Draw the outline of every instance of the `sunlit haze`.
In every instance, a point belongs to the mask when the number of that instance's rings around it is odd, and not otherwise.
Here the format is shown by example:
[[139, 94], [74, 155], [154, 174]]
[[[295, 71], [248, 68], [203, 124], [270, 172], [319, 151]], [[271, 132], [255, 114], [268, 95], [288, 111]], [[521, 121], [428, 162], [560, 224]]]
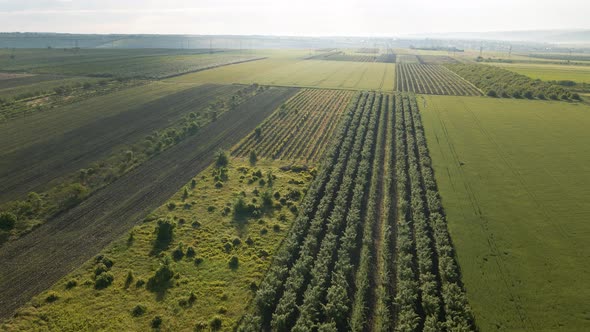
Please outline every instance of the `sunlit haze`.
[[151, 1], [127, 0], [90, 0], [86, 1], [66, 0], [1, 0], [0, 5], [0, 31], [6, 32], [27, 31], [91, 33], [147, 33], [170, 34], [243, 34], [329, 36], [395, 36], [419, 33], [468, 31], [473, 32], [544, 29], [576, 29], [588, 27], [587, 15], [590, 11], [590, 2], [582, 0], [565, 0], [557, 3], [551, 0], [518, 0], [477, 1], [459, 0], [442, 1], [428, 0], [404, 1], [369, 0], [312, 1], [308, 0], [295, 1], [259, 0], [249, 1], [227, 0], [211, 0], [191, 1], [185, 0]]

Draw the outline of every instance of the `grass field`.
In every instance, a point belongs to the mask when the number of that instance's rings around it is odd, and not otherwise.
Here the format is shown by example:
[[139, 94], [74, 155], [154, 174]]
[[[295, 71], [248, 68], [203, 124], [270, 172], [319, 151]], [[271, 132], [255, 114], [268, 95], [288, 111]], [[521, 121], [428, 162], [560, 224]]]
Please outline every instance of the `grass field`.
[[490, 63], [504, 68], [530, 77], [534, 79], [549, 80], [553, 80], [557, 81], [562, 80], [570, 80], [579, 83], [590, 83], [590, 66], [573, 66], [550, 64], [518, 64], [496, 63]]
[[517, 100], [501, 100], [486, 98], [430, 96], [420, 97], [419, 102], [435, 171], [470, 302], [474, 310], [477, 323], [482, 331], [588, 331], [590, 327], [590, 248], [587, 244], [590, 228], [587, 217], [590, 213], [590, 138], [590, 107], [580, 104]]
[[283, 58], [268, 59], [228, 66], [177, 77], [167, 80], [171, 82], [198, 83], [242, 83], [249, 84], [254, 83], [283, 86], [312, 87], [359, 90], [371, 90], [392, 91], [394, 87], [394, 73], [395, 65], [390, 63], [379, 63], [336, 61], [306, 60]]

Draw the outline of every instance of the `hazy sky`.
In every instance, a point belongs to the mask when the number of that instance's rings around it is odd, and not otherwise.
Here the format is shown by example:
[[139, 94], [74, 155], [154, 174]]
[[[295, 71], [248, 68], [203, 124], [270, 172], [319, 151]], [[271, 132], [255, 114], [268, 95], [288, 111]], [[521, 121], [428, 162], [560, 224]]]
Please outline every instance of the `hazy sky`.
[[228, 0], [176, 0], [154, 1], [126, 0], [0, 0], [0, 31], [21, 31], [107, 33], [220, 34], [325, 35], [374, 36], [393, 36], [406, 34], [431, 32], [490, 31], [545, 29], [589, 28], [590, 0], [499, 0], [487, 1], [465, 0], [362, 0], [331, 0], [327, 1], [311, 0], [252, 0], [248, 1]]

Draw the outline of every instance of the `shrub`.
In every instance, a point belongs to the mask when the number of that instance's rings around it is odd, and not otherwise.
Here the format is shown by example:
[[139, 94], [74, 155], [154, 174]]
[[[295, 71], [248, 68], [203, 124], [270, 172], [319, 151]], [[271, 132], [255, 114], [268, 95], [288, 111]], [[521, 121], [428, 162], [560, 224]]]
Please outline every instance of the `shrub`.
[[126, 278], [125, 283], [125, 288], [128, 288], [130, 286], [134, 279], [134, 276], [132, 271], [129, 271]]
[[256, 152], [252, 150], [249, 154], [249, 161], [250, 165], [254, 166], [258, 160]]
[[164, 261], [164, 262], [158, 269], [155, 273], [155, 275], [149, 278], [147, 284], [147, 289], [151, 291], [157, 291], [162, 290], [168, 287], [171, 279], [173, 278], [174, 274], [173, 270], [171, 269], [167, 260]]
[[181, 260], [184, 257], [185, 253], [184, 255], [183, 245], [181, 241], [172, 253], [172, 256], [175, 261]]
[[164, 248], [168, 246], [171, 241], [173, 236], [174, 225], [168, 220], [159, 219], [157, 225], [155, 229], [156, 237], [155, 242], [155, 246], [159, 248]]
[[65, 287], [66, 289], [70, 289], [76, 287], [77, 285], [77, 281], [75, 280], [70, 280], [66, 283]]
[[151, 323], [151, 327], [154, 328], [159, 328], [161, 326], [162, 322], [162, 318], [160, 316], [156, 316], [152, 319]]
[[56, 301], [60, 298], [59, 297], [56, 292], [50, 292], [46, 298], [45, 301], [49, 303], [51, 303]]
[[188, 298], [188, 303], [192, 305], [196, 300], [196, 294], [195, 296], [194, 292], [191, 292]]
[[224, 167], [228, 165], [229, 164], [229, 160], [228, 156], [226, 152], [222, 150], [219, 150], [216, 154], [215, 159], [215, 163], [217, 167]]
[[186, 253], [186, 257], [189, 258], [190, 258], [194, 257], [196, 253], [193, 247], [191, 246], [190, 245], [187, 249]]
[[214, 331], [220, 330], [222, 326], [222, 319], [218, 316], [214, 316], [211, 320], [209, 324], [211, 329]]
[[492, 97], [496, 97], [498, 96], [495, 90], [488, 90], [487, 95], [487, 96]]
[[228, 264], [228, 265], [231, 269], [235, 269], [237, 268], [239, 264], [239, 260], [237, 256], [232, 256], [229, 261]]
[[8, 212], [4, 212], [0, 213], [0, 229], [3, 230], [11, 230], [15, 225], [17, 221], [17, 217], [12, 213]]
[[133, 317], [138, 317], [144, 314], [147, 310], [147, 309], [144, 305], [138, 304], [132, 309], [132, 313], [131, 311]]
[[104, 272], [102, 273], [96, 277], [95, 282], [94, 288], [97, 289], [103, 289], [111, 285], [114, 279], [114, 277], [112, 273], [108, 272]]

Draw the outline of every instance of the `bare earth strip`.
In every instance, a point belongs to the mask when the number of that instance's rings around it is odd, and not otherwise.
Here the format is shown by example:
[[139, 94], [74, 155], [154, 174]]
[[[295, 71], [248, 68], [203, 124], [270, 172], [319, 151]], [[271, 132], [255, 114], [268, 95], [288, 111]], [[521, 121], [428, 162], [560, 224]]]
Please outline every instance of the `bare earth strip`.
[[292, 88], [271, 88], [245, 102], [235, 109], [222, 114], [217, 120], [183, 142], [148, 161], [99, 192], [65, 214], [45, 224], [33, 232], [0, 248], [0, 318], [6, 318], [32, 297], [50, 286], [75, 268], [95, 255], [112, 240], [122, 235], [154, 209], [162, 204], [193, 176], [209, 165], [216, 150], [230, 147], [251, 131], [278, 106], [299, 90]]

